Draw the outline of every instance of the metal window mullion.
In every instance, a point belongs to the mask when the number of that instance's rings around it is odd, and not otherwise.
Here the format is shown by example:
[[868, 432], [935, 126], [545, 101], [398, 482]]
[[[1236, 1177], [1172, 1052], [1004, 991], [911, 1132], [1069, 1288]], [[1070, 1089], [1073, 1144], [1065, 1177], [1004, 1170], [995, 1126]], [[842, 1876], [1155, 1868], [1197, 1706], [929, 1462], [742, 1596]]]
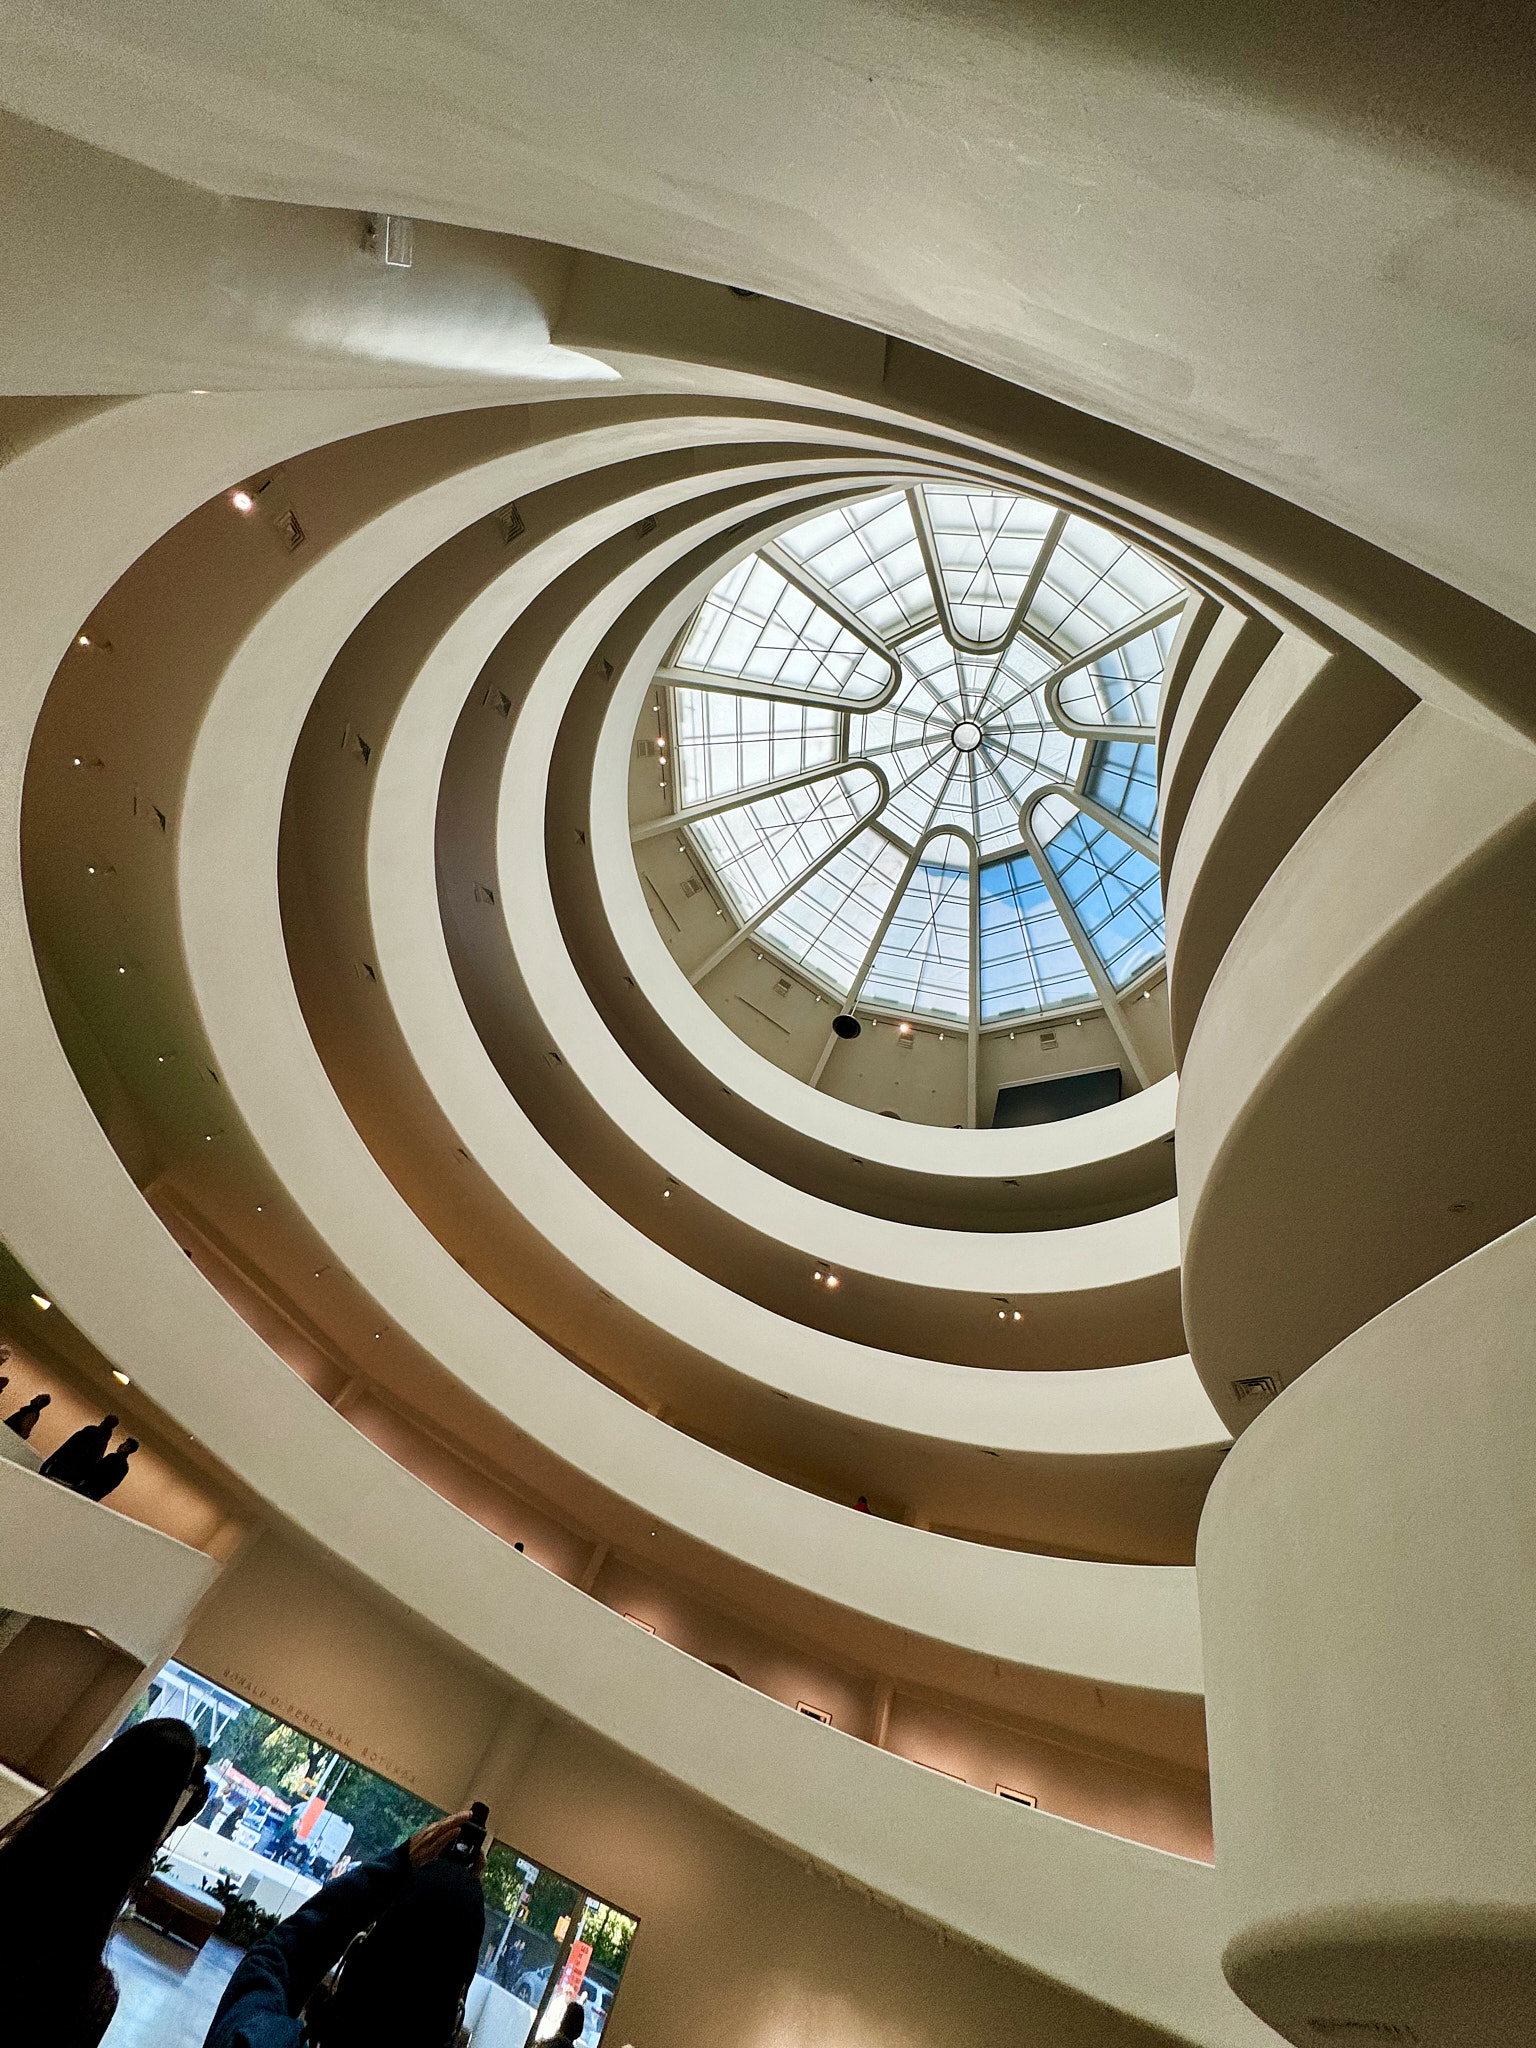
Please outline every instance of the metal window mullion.
[[936, 540], [931, 527], [921, 484], [909, 488], [907, 495], [914, 508], [914, 523], [935, 598], [941, 630], [953, 649], [980, 659], [1000, 655], [1020, 633], [1035, 642], [1044, 651], [1056, 656], [1061, 650], [1027, 623], [1025, 615], [1034, 599], [1070, 515], [1059, 509], [1045, 537], [1023, 594], [1003, 635], [985, 642], [971, 641], [961, 634], [951, 612]]
[[[1030, 793], [1027, 803], [1029, 808], [1046, 796], [1059, 795], [1084, 814], [1100, 824], [1113, 835], [1158, 866], [1160, 857], [1157, 842], [1123, 819], [1118, 817], [1081, 789], [1059, 782], [1041, 786]], [[1021, 817], [1021, 834], [1026, 829]]]
[[1122, 1007], [1111, 980], [1026, 814], [1021, 820], [1021, 830], [1045, 886], [1093, 984], [1106, 1015], [1141, 1089], [1150, 1086], [1150, 1075], [1129, 1034]]
[[[941, 827], [921, 835], [907, 856], [905, 864], [843, 1000], [845, 1014], [853, 1011], [867, 979], [927, 847], [934, 838], [945, 836], [968, 837], [963, 832], [951, 827]], [[811, 1087], [817, 1087], [838, 1040], [835, 1032], [830, 1033], [810, 1080]], [[972, 844], [969, 849], [974, 860], [977, 851]]]
[[694, 805], [632, 828], [631, 841], [637, 844], [691, 824], [802, 787], [867, 768], [884, 786], [888, 797], [889, 787], [885, 777], [872, 761], [842, 759], [769, 782], [737, 790], [725, 796]]
[[1143, 743], [1155, 739], [1155, 729], [1136, 725], [1091, 727], [1072, 719], [1060, 706], [1060, 689], [1063, 682], [1083, 668], [1109, 655], [1177, 614], [1189, 600], [1187, 589], [1135, 618], [1056, 667], [1041, 683], [1031, 686], [1042, 690], [1047, 714], [1060, 730], [1074, 737], [1127, 739]]
[[857, 818], [853, 826], [836, 840], [796, 878], [776, 895], [767, 901], [697, 968], [689, 974], [690, 985], [696, 986], [724, 959], [867, 828], [882, 806], [878, 804], [874, 810]]
[[784, 577], [785, 581], [832, 617], [870, 651], [890, 663], [899, 672], [899, 662], [885, 642], [871, 631], [869, 627], [824, 584], [793, 557], [771, 541], [759, 548], [758, 555]]
[[1064, 508], [1057, 511], [1045, 535], [1023, 591], [1005, 632], [996, 645], [997, 659], [992, 679], [981, 701], [983, 710], [989, 700], [998, 677], [1002, 673], [1001, 656], [1021, 632], [1026, 632], [1026, 617], [1063, 534], [1069, 515]]
[[763, 682], [749, 677], [664, 666], [657, 670], [655, 680], [671, 687], [771, 700], [829, 710], [871, 713], [886, 708], [901, 688], [905, 676], [898, 664], [894, 675], [875, 697], [850, 699], [843, 692], [813, 691], [773, 682]]
[[970, 847], [969, 878], [969, 1009], [967, 1045], [966, 1129], [976, 1129], [978, 1116], [978, 1080], [981, 991], [980, 957], [979, 842]]

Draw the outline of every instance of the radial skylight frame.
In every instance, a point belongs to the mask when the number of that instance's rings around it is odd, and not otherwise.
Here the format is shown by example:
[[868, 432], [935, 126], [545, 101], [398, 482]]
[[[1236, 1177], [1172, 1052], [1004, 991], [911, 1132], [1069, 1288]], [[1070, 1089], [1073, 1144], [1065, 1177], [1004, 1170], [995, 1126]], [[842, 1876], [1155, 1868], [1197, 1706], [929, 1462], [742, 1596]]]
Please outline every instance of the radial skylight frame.
[[[1133, 542], [1048, 500], [964, 483], [863, 490], [790, 526], [727, 569], [679, 634], [659, 672], [674, 740], [673, 811], [635, 830], [636, 839], [678, 830], [735, 926], [690, 977], [696, 984], [742, 942], [774, 956], [838, 1004], [970, 1035], [1032, 1024], [1103, 1008], [1139, 1070], [1119, 1010], [1162, 966], [1160, 893], [1153, 927], [1148, 872], [1156, 871], [1155, 698], [1189, 588]], [[884, 793], [875, 813], [851, 821], [789, 885], [747, 892], [715, 871], [720, 842], [744, 858], [722, 815], [795, 793], [796, 816], [812, 807], [814, 787], [863, 768], [878, 776]], [[970, 960], [966, 1015], [958, 1015], [953, 963], [943, 971], [943, 1001], [891, 1002], [905, 976], [917, 992], [940, 982], [880, 957], [912, 921], [896, 913], [928, 846], [945, 838], [968, 849]], [[1065, 887], [1048, 848], [1073, 818], [1075, 861]], [[988, 901], [987, 953], [1007, 967], [983, 991], [982, 894]], [[704, 697], [755, 701], [751, 716], [699, 710]], [[784, 620], [807, 620], [807, 651], [786, 642]], [[1009, 977], [1030, 1000], [998, 1010]], [[955, 614], [1003, 629], [967, 635]], [[716, 755], [689, 760], [701, 733]], [[1078, 958], [1079, 976], [1061, 948], [1063, 932]], [[942, 949], [956, 945], [953, 904]], [[1013, 863], [1007, 887], [992, 874]], [[744, 781], [748, 756], [761, 772]]]

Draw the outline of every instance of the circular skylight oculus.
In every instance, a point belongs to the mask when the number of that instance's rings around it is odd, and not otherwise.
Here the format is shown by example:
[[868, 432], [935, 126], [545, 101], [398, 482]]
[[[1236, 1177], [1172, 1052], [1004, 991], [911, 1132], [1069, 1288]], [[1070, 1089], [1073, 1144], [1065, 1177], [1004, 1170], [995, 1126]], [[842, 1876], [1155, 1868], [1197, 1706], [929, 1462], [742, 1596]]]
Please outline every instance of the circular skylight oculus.
[[1155, 723], [1164, 670], [1187, 591], [1160, 563], [1107, 529], [1025, 494], [930, 484], [873, 493], [812, 515], [728, 570], [685, 625], [658, 677], [668, 690], [672, 806], [695, 859], [732, 927], [694, 979], [744, 941], [782, 961], [848, 1013], [929, 1017], [978, 1029], [1116, 1002], [1162, 963], [1164, 929], [1156, 853]]

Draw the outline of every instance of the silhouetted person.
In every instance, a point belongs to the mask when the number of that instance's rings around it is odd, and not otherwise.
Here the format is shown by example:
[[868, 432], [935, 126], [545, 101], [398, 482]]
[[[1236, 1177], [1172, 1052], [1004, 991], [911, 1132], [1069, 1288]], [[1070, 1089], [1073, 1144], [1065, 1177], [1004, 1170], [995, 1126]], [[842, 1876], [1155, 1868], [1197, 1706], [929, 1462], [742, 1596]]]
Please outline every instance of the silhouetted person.
[[567, 2044], [575, 2043], [581, 2038], [585, 2019], [585, 2004], [581, 1999], [575, 1999], [568, 2004], [558, 2025], [555, 2037], [556, 2042]]
[[114, 1430], [118, 1425], [118, 1417], [108, 1414], [99, 1424], [89, 1425], [74, 1433], [41, 1464], [40, 1471], [42, 1476], [72, 1488], [77, 1488], [103, 1458]]
[[35, 1396], [27, 1403], [5, 1419], [5, 1426], [24, 1439], [29, 1439], [43, 1409], [50, 1404], [51, 1398], [46, 1392]]
[[872, 1513], [867, 1498], [861, 1494], [854, 1504], [855, 1511], [866, 1514]]
[[119, 1486], [128, 1473], [130, 1455], [140, 1447], [136, 1439], [126, 1438], [118, 1447], [101, 1458], [97, 1462], [76, 1485], [76, 1490], [88, 1498], [97, 1501], [103, 1500]]
[[5, 1375], [0, 1375], [0, 1395], [2, 1395], [9, 1384], [9, 1377]]
[[[442, 2048], [457, 2035], [484, 1934], [484, 1902], [479, 1880], [483, 1853], [470, 1864], [443, 1859], [471, 1814], [462, 1812], [428, 1825], [386, 1855], [335, 1878], [249, 1950], [230, 1980], [205, 2039], [204, 2048], [297, 2048], [309, 2041], [321, 2048]], [[334, 1990], [322, 2006], [321, 1979], [345, 1955]]]
[[114, 1921], [153, 1857], [168, 1818], [181, 1803], [197, 1745], [193, 1730], [181, 1721], [159, 1717], [128, 1729], [0, 1833], [0, 1947], [7, 1964], [7, 2009], [14, 2014], [6, 2036], [64, 2048], [94, 2048], [110, 2023], [119, 1993], [103, 1955]]

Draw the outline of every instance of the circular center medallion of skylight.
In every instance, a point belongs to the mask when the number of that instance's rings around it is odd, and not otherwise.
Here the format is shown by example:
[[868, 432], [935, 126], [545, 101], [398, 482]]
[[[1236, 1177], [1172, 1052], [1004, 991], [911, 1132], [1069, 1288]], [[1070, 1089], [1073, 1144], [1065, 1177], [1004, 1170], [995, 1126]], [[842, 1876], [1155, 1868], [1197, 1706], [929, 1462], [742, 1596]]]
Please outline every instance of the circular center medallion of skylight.
[[[655, 760], [654, 776], [637, 771], [634, 840], [654, 918], [680, 966], [722, 1014], [745, 1003], [763, 1045], [796, 986], [866, 1017], [929, 1018], [977, 1032], [1101, 1008], [1112, 1018], [1161, 968], [1164, 932], [1156, 850], [1155, 725], [1163, 672], [1187, 591], [1160, 563], [1106, 528], [1031, 496], [934, 483], [862, 495], [801, 520], [726, 571], [679, 634], [659, 672], [637, 756]], [[773, 965], [779, 982], [745, 987], [741, 959]]]

